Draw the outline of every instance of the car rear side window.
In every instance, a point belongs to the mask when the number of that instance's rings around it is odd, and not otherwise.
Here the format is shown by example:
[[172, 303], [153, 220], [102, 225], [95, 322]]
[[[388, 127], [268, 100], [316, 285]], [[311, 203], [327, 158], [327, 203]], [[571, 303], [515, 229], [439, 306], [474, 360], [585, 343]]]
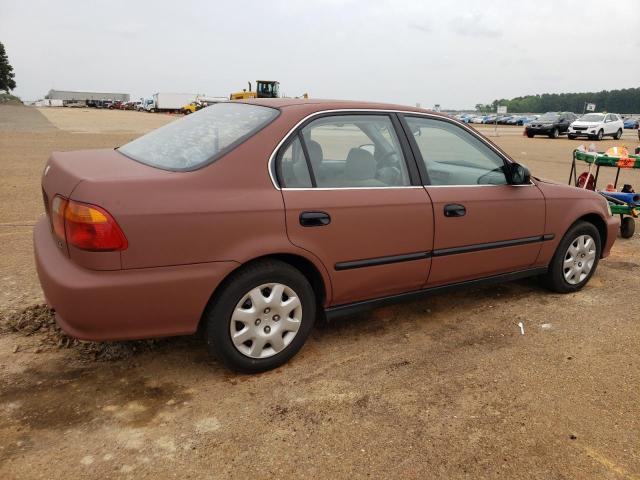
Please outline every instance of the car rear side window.
[[279, 112], [272, 108], [241, 103], [218, 103], [164, 126], [120, 147], [118, 151], [135, 160], [154, 167], [170, 170], [194, 170], [214, 161], [242, 142], [276, 118]]
[[[306, 125], [301, 131], [304, 146], [301, 150], [302, 159], [306, 160], [307, 154], [309, 162], [305, 163], [295, 159], [295, 151], [297, 142], [293, 142], [286, 150], [292, 149], [291, 166], [287, 166], [287, 151], [281, 158], [281, 171], [284, 188], [307, 182], [307, 164], [312, 168], [316, 187], [325, 188], [361, 188], [406, 186], [411, 184], [405, 159], [391, 119], [386, 115], [353, 115], [323, 116]], [[293, 182], [286, 175], [294, 171], [294, 166], [298, 169]]]
[[442, 186], [496, 184], [507, 184], [504, 160], [482, 141], [462, 128], [449, 122], [445, 121], [416, 117], [405, 117], [407, 123], [413, 134], [424, 163], [430, 185]]

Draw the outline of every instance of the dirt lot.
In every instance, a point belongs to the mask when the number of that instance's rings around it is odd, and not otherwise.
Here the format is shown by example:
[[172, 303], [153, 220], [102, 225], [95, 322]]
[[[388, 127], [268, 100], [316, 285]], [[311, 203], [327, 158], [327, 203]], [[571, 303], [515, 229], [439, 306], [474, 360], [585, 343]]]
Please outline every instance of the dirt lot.
[[[619, 240], [590, 283], [581, 293], [563, 296], [545, 292], [532, 280], [430, 298], [319, 326], [299, 355], [284, 367], [262, 375], [242, 376], [230, 373], [208, 357], [196, 338], [171, 339], [151, 345], [124, 345], [119, 360], [95, 360], [95, 352], [85, 345], [61, 349], [42, 331], [29, 335], [6, 331], [0, 335], [0, 478], [371, 478], [640, 479], [640, 299], [640, 235], [628, 240]], [[0, 250], [2, 287], [0, 313], [5, 315], [43, 301], [32, 260], [31, 229], [43, 209], [38, 180], [50, 151], [116, 146], [169, 121], [174, 117], [132, 112], [0, 106]], [[567, 181], [571, 151], [580, 141], [523, 138], [521, 128], [502, 127], [494, 140], [537, 175]], [[637, 134], [627, 131], [621, 143], [636, 146]], [[640, 188], [640, 174], [624, 176]], [[619, 142], [605, 141], [597, 145], [603, 149]], [[521, 335], [517, 322], [523, 322], [526, 335]], [[492, 127], [482, 131], [494, 136]]]

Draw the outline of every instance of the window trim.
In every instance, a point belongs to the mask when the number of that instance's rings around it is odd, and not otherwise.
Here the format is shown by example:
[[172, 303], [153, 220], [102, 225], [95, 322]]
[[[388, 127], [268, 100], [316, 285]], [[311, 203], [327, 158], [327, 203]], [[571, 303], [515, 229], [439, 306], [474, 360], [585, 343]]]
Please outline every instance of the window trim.
[[[377, 109], [358, 108], [354, 109], [339, 109], [323, 110], [311, 113], [300, 120], [287, 132], [276, 146], [269, 157], [268, 164], [268, 171], [272, 184], [276, 190], [360, 190], [383, 189], [414, 188], [422, 188], [427, 187], [431, 188], [488, 187], [500, 187], [505, 185], [486, 184], [472, 185], [447, 185], [437, 186], [424, 183], [423, 179], [419, 177], [417, 185], [378, 187], [352, 187], [336, 188], [332, 187], [320, 188], [297, 188], [281, 187], [276, 176], [276, 158], [281, 148], [305, 125], [317, 117], [326, 116], [332, 116], [338, 114], [348, 115], [369, 114], [385, 114], [397, 117], [399, 122], [403, 127], [402, 131], [395, 131], [402, 145], [402, 136], [409, 143], [411, 155], [407, 156], [403, 149], [410, 175], [413, 170], [409, 167], [410, 159], [413, 159], [413, 167], [419, 170], [420, 164], [415, 155], [415, 151], [411, 144], [411, 140], [406, 133], [407, 127], [402, 117], [406, 115], [427, 118], [444, 121], [460, 127], [464, 130], [477, 138], [486, 145], [508, 164], [515, 163], [508, 155], [492, 142], [484, 137], [471, 127], [455, 119], [432, 113], [392, 109]], [[533, 181], [526, 185], [515, 185], [519, 187], [534, 186]]]
[[[397, 116], [398, 111], [390, 110], [358, 109], [342, 109], [338, 110], [328, 110], [316, 112], [307, 116], [301, 120], [290, 130], [276, 147], [270, 156], [268, 164], [269, 173], [274, 187], [278, 190], [342, 190], [416, 188], [421, 188], [419, 174], [415, 157], [404, 132], [401, 128], [401, 124]], [[397, 138], [410, 181], [410, 185], [365, 187], [317, 187], [313, 178], [312, 181], [313, 187], [283, 187], [278, 174], [278, 164], [283, 154], [296, 136], [300, 138], [308, 167], [311, 172], [312, 168], [302, 130], [308, 125], [319, 118], [327, 117], [350, 116], [360, 116], [369, 115], [387, 118], [391, 122], [391, 127]]]

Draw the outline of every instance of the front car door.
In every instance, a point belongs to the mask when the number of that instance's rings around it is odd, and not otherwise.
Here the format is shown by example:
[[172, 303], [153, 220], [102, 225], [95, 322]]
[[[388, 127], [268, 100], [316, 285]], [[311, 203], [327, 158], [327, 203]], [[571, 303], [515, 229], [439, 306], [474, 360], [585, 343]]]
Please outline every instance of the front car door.
[[310, 119], [288, 137], [276, 156], [276, 173], [285, 204], [287, 232], [292, 243], [310, 252], [321, 260], [331, 277], [333, 296], [326, 304], [337, 305], [419, 289], [424, 285], [428, 275], [433, 238], [433, 215], [429, 197], [419, 182], [416, 165], [405, 137], [398, 135], [399, 121], [394, 113], [346, 112], [342, 114], [320, 114]]
[[407, 134], [413, 147], [424, 184], [433, 205], [435, 229], [431, 270], [427, 285], [434, 286], [527, 269], [535, 262], [544, 239], [545, 215], [545, 202], [542, 193], [533, 183], [519, 186], [509, 184], [506, 173], [508, 160], [470, 128], [444, 118], [412, 115], [407, 114], [402, 117]]

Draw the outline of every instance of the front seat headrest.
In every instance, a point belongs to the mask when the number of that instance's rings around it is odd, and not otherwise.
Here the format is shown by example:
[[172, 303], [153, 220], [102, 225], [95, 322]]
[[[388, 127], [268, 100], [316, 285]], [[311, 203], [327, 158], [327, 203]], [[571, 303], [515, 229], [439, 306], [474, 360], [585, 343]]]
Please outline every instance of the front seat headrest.
[[345, 178], [351, 180], [369, 180], [375, 178], [377, 167], [376, 162], [372, 154], [369, 152], [360, 148], [352, 148], [347, 156], [345, 170]]
[[319, 166], [323, 160], [323, 151], [321, 146], [318, 142], [310, 139], [307, 143], [307, 148], [310, 158], [311, 163], [315, 167]]

